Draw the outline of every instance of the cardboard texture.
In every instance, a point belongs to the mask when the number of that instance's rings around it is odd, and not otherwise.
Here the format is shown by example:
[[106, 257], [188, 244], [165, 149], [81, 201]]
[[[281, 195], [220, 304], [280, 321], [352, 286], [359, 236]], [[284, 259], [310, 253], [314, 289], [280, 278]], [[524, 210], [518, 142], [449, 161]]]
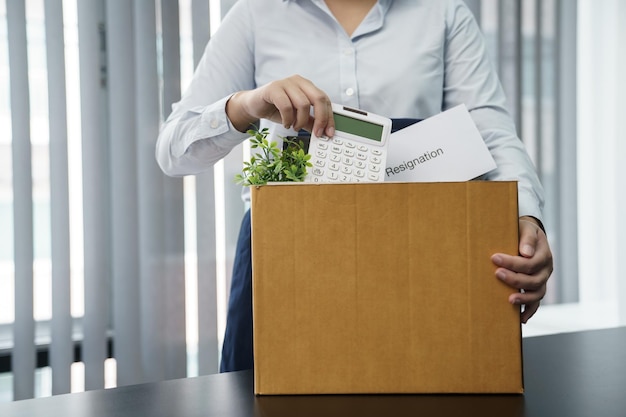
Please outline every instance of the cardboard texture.
[[515, 182], [476, 182], [450, 183], [282, 184], [252, 187], [252, 233], [255, 394], [437, 393], [523, 393], [520, 310], [506, 301], [512, 290], [496, 279], [490, 256], [497, 252], [517, 254], [518, 229], [517, 186]]

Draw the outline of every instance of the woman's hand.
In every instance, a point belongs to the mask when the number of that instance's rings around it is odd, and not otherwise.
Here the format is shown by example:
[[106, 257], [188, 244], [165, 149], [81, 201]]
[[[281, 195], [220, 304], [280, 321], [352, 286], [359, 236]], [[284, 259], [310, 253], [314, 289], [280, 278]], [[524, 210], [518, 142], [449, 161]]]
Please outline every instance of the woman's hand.
[[547, 282], [553, 270], [553, 261], [546, 235], [540, 227], [538, 221], [532, 217], [524, 216], [519, 219], [519, 255], [515, 256], [499, 253], [493, 255], [492, 260], [498, 267], [495, 273], [496, 277], [511, 287], [522, 291], [509, 295], [509, 303], [524, 305], [524, 309], [521, 315], [521, 322], [525, 323], [532, 317], [539, 307], [541, 299], [545, 296]]
[[[231, 97], [226, 106], [227, 115], [235, 128], [240, 131], [244, 131], [261, 119], [267, 119], [280, 124], [287, 128], [292, 128], [296, 130], [305, 129], [319, 136], [323, 135], [334, 136], [334, 124], [331, 101], [327, 95], [310, 81], [298, 75], [294, 75], [284, 79], [274, 81], [253, 90], [238, 92]], [[311, 107], [313, 107], [313, 115], [311, 115]]]

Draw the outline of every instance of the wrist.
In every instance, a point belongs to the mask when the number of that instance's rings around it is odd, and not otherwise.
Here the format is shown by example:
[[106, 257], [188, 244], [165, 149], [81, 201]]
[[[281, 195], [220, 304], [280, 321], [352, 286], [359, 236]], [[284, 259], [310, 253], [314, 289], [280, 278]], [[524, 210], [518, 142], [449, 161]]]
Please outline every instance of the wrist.
[[527, 216], [522, 216], [518, 219], [521, 221], [522, 220], [528, 221], [534, 224], [540, 228], [544, 233], [546, 233], [545, 230], [543, 223], [538, 219], [532, 216], [525, 215]]
[[258, 119], [253, 117], [246, 112], [242, 100], [245, 93], [241, 91], [235, 93], [227, 100], [225, 110], [228, 118], [235, 129], [241, 132], [245, 132], [250, 129], [251, 125], [258, 124]]

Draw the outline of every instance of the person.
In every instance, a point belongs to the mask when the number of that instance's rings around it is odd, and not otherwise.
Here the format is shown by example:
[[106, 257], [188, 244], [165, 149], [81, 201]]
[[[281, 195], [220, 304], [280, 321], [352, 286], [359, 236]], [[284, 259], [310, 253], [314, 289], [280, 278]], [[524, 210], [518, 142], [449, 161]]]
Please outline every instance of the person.
[[[496, 267], [495, 277], [513, 288], [507, 302], [522, 305], [521, 321], [525, 323], [537, 311], [553, 268], [551, 251], [542, 225], [543, 190], [526, 150], [505, 107], [505, 97], [498, 78], [488, 58], [482, 34], [471, 12], [461, 0], [239, 0], [233, 6], [208, 44], [188, 88], [162, 127], [157, 142], [156, 157], [163, 171], [172, 176], [192, 175], [208, 169], [248, 137], [246, 130], [252, 125], [269, 125], [275, 138], [304, 129], [333, 137], [332, 102], [398, 119], [424, 119], [461, 103], [465, 104], [497, 164], [497, 168], [483, 177], [488, 180], [517, 180], [519, 205], [519, 255], [496, 253], [491, 258]], [[250, 231], [249, 212], [242, 222], [234, 268], [221, 365], [221, 372], [253, 368], [252, 342]]]

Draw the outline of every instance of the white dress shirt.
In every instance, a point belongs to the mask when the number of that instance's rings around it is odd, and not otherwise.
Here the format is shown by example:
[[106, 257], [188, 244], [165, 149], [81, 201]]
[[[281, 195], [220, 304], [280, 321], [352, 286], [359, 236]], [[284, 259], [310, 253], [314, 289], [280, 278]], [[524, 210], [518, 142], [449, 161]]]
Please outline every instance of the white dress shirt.
[[491, 180], [517, 180], [519, 192], [519, 215], [530, 215], [542, 220], [543, 191], [533, 166], [505, 107], [505, 97], [494, 68], [488, 58], [482, 34], [470, 11], [462, 0], [379, 0], [352, 35], [348, 36], [322, 0], [239, 0], [233, 6], [208, 44], [190, 85], [163, 126], [158, 140], [156, 154], [158, 162], [166, 174], [176, 176], [200, 173], [212, 166], [248, 137], [232, 127], [225, 112], [226, 101], [234, 92], [251, 89], [298, 73], [326, 92], [332, 101], [393, 118], [426, 118], [462, 103], [466, 105], [498, 167], [483, 178]]

